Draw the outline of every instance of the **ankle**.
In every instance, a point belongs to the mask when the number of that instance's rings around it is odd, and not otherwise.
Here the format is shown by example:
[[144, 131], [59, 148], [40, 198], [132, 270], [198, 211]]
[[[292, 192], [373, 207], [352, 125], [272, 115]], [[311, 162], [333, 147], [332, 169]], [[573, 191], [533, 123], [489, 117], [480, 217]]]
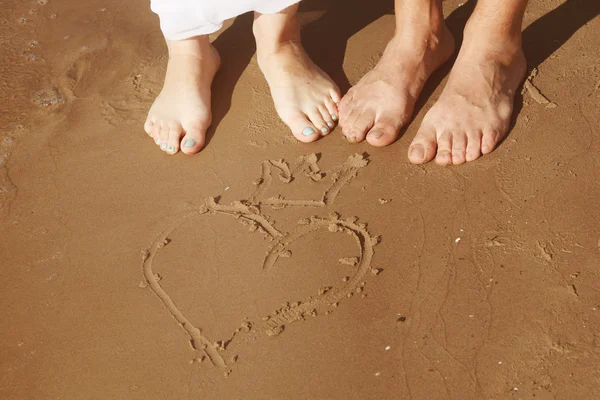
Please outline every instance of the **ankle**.
[[253, 33], [255, 37], [257, 48], [257, 53], [264, 54], [269, 54], [278, 52], [282, 48], [291, 43], [301, 44], [300, 25], [296, 13], [280, 13], [276, 14], [261, 14], [256, 16], [253, 25]]

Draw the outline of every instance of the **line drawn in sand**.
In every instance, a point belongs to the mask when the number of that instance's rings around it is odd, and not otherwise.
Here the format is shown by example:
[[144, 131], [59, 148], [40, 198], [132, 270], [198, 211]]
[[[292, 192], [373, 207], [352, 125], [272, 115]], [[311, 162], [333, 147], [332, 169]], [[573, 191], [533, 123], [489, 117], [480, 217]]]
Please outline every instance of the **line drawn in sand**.
[[[152, 264], [157, 252], [169, 242], [169, 235], [189, 219], [201, 216], [227, 215], [237, 219], [252, 232], [262, 233], [270, 242], [263, 264], [263, 270], [269, 271], [275, 268], [278, 259], [290, 257], [292, 253], [287, 249], [294, 241], [313, 232], [323, 229], [333, 233], [347, 233], [354, 238], [360, 251], [360, 256], [340, 259], [339, 262], [355, 268], [354, 274], [346, 279], [341, 287], [329, 287], [319, 290], [319, 297], [288, 303], [264, 318], [260, 324], [246, 322], [245, 327], [248, 332], [252, 327], [261, 325], [266, 335], [273, 336], [282, 332], [287, 324], [302, 320], [309, 315], [314, 316], [326, 306], [337, 305], [341, 300], [352, 295], [354, 291], [362, 291], [361, 281], [369, 270], [376, 276], [381, 270], [371, 268], [375, 247], [382, 239], [378, 236], [372, 236], [367, 230], [366, 224], [359, 221], [357, 217], [342, 218], [338, 212], [332, 212], [325, 218], [313, 216], [299, 220], [296, 228], [288, 233], [278, 230], [268, 216], [263, 214], [263, 207], [278, 209], [293, 207], [323, 208], [332, 204], [344, 186], [357, 176], [359, 170], [368, 164], [368, 159], [358, 154], [349, 157], [345, 163], [326, 172], [322, 171], [317, 163], [317, 155], [300, 156], [295, 167], [291, 168], [284, 160], [269, 160], [262, 163], [260, 177], [254, 182], [256, 189], [253, 195], [247, 200], [234, 201], [229, 205], [222, 205], [213, 197], [205, 199], [205, 204], [194, 210], [188, 212], [168, 224], [146, 249], [142, 250], [142, 267], [145, 280], [143, 287], [148, 286], [160, 299], [171, 314], [189, 335], [192, 348], [196, 351], [203, 351], [215, 367], [227, 368], [225, 360], [226, 348], [236, 334], [229, 339], [215, 342], [203, 335], [201, 328], [193, 324], [180, 310], [160, 284], [161, 277], [153, 272]], [[312, 181], [320, 181], [330, 174], [331, 182], [319, 200], [306, 200], [286, 199], [281, 196], [264, 198], [265, 191], [273, 184], [274, 172], [280, 181], [286, 184], [292, 182], [299, 173], [303, 173]]]

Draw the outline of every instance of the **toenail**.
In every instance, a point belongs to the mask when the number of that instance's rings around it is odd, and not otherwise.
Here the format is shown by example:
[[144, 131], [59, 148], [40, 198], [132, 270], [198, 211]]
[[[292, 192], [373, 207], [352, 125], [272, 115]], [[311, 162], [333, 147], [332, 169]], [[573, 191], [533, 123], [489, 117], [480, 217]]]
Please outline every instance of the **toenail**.
[[303, 135], [305, 136], [309, 136], [315, 133], [314, 129], [310, 127], [306, 127], [302, 132]]
[[155, 141], [157, 145], [160, 144], [160, 139], [156, 139], [156, 141]]
[[347, 139], [349, 143], [357, 143], [356, 137], [352, 136], [348, 136]]
[[333, 121], [336, 121], [338, 117], [334, 114], [332, 114], [331, 117]]
[[168, 151], [170, 151], [171, 152], [175, 150], [175, 147], [171, 145], [171, 146], [168, 147]]
[[333, 122], [329, 122], [331, 121], [327, 122], [327, 126], [331, 128], [332, 127], [334, 126]]
[[411, 154], [410, 152], [411, 157], [418, 158], [416, 159], [422, 160], [424, 156], [424, 149], [419, 145], [415, 145], [411, 150]]
[[167, 148], [167, 144], [166, 143], [162, 143], [160, 146], [160, 148], [164, 150], [165, 149]]
[[383, 136], [383, 132], [379, 131], [373, 131], [369, 133], [369, 136], [374, 139], [378, 139], [382, 137]]
[[185, 142], [184, 147], [191, 147], [195, 146], [196, 142], [196, 141], [192, 139], [189, 139]]
[[328, 131], [329, 130], [325, 127], [322, 127], [321, 130], [322, 133], [327, 133]]

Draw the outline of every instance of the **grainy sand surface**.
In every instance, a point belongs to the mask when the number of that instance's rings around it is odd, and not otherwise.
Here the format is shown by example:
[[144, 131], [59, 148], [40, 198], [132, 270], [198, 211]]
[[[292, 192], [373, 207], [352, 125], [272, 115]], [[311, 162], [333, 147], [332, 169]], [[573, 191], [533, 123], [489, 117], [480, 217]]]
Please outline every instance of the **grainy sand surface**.
[[[156, 20], [147, 1], [0, 0], [0, 270], [4, 281], [0, 293], [0, 399], [415, 399], [542, 399], [587, 400], [600, 398], [600, 3], [595, 0], [532, 0], [526, 14], [524, 44], [531, 75], [517, 101], [513, 128], [496, 152], [461, 167], [411, 166], [406, 159], [406, 150], [424, 115], [441, 93], [451, 62], [435, 74], [424, 90], [414, 120], [395, 144], [383, 149], [348, 144], [338, 130], [310, 146], [297, 143], [278, 119], [255, 59], [250, 16], [242, 16], [213, 38], [224, 62], [213, 86], [214, 121], [206, 148], [198, 156], [166, 156], [142, 131], [146, 112], [160, 89], [168, 55]], [[310, 55], [345, 90], [375, 65], [395, 27], [391, 1], [326, 0], [303, 3], [304, 38]], [[448, 25], [458, 39], [473, 3], [444, 2]]]

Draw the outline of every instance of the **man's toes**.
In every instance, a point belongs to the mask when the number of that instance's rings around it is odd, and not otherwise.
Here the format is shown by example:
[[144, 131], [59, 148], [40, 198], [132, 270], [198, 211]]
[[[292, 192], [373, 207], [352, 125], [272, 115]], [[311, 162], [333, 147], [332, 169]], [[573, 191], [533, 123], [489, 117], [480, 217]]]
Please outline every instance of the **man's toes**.
[[437, 154], [435, 160], [438, 165], [447, 165], [452, 163], [452, 134], [445, 132], [439, 137], [438, 142], [438, 147]]
[[378, 121], [368, 133], [366, 137], [367, 142], [372, 145], [377, 147], [381, 147], [386, 146], [394, 142], [398, 136], [399, 129], [393, 124], [380, 121]]
[[183, 128], [177, 123], [172, 123], [169, 130], [169, 135], [167, 141], [167, 148], [166, 150], [168, 154], [176, 154], [179, 150], [180, 139], [183, 134]]
[[484, 130], [481, 142], [481, 151], [483, 154], [487, 154], [494, 150], [498, 140], [499, 136], [498, 131], [494, 130], [490, 130], [485, 132]]
[[362, 142], [365, 138], [367, 133], [374, 125], [374, 116], [368, 111], [363, 111], [347, 131], [347, 138], [349, 142], [354, 143]]
[[473, 161], [481, 156], [481, 143], [482, 135], [480, 131], [468, 132], [468, 140], [466, 152], [466, 161]]
[[454, 134], [452, 138], [452, 163], [455, 165], [463, 164], [466, 160], [466, 154], [467, 138], [466, 134], [461, 133], [459, 134]]
[[320, 137], [320, 131], [312, 123], [306, 116], [298, 112], [290, 115], [282, 116], [282, 120], [291, 130], [293, 135], [300, 141], [306, 143], [312, 142], [316, 140]]
[[313, 125], [317, 128], [321, 135], [327, 135], [330, 131], [330, 129], [327, 124], [323, 117], [321, 112], [317, 109], [315, 109], [305, 114], [309, 117], [309, 118]]
[[337, 107], [339, 112], [338, 116], [340, 123], [348, 121], [351, 115], [354, 110], [353, 104], [353, 92], [351, 88], [342, 99]]
[[409, 161], [414, 164], [420, 164], [428, 162], [434, 158], [437, 146], [435, 127], [422, 125], [417, 133], [410, 146], [408, 152]]

